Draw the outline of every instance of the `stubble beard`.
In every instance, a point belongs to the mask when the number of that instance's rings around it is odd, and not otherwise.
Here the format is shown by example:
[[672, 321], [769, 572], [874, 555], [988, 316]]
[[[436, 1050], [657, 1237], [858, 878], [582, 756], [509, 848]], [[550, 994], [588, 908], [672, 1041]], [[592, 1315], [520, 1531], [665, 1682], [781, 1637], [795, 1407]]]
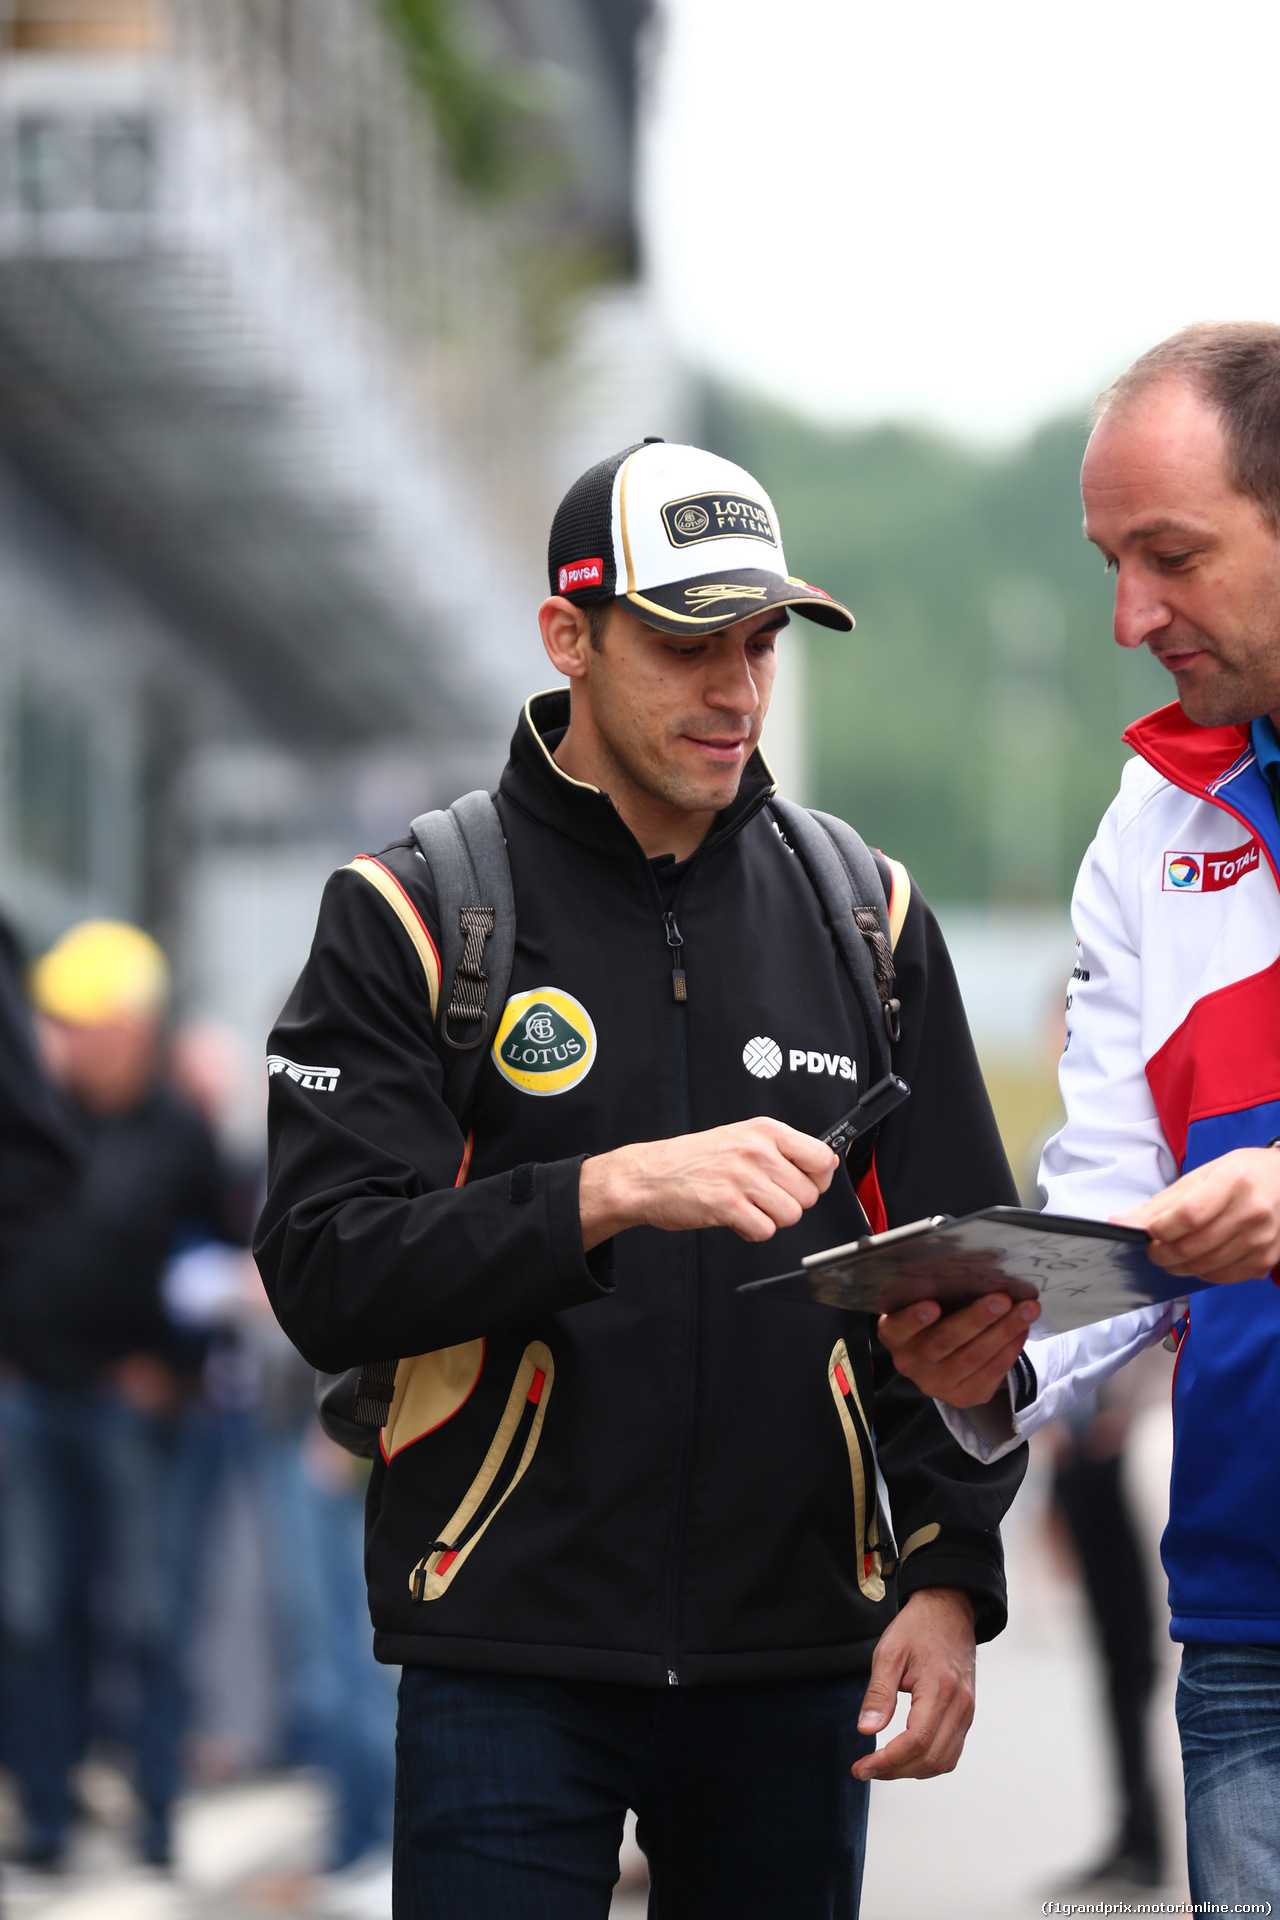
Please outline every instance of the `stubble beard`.
[[1274, 651], [1274, 660], [1252, 659], [1242, 662], [1227, 660], [1213, 645], [1204, 649], [1212, 657], [1213, 667], [1207, 675], [1202, 668], [1196, 679], [1185, 686], [1177, 681], [1179, 701], [1187, 717], [1195, 724], [1203, 727], [1248, 725], [1256, 718], [1280, 709], [1280, 641], [1278, 637]]
[[743, 759], [737, 766], [707, 770], [716, 774], [715, 780], [700, 781], [693, 770], [684, 767], [678, 758], [680, 738], [687, 732], [697, 738], [695, 723], [689, 718], [671, 724], [661, 742], [632, 736], [626, 727], [605, 734], [610, 754], [632, 788], [684, 813], [718, 812], [731, 805], [737, 795], [746, 763], [758, 741], [748, 736]]
[[1179, 701], [1185, 714], [1193, 723], [1202, 727], [1234, 726], [1245, 725], [1268, 709], [1265, 698], [1250, 691], [1247, 683], [1237, 673], [1218, 662], [1219, 671], [1206, 682], [1184, 688], [1179, 685]]
[[684, 812], [718, 812], [731, 805], [737, 795], [746, 759], [737, 767], [719, 770], [715, 781], [701, 781], [673, 760], [658, 754], [646, 759], [643, 767], [632, 764], [625, 767], [630, 779], [662, 802]]
[[1196, 650], [1202, 655], [1195, 676], [1174, 676], [1180, 708], [1196, 726], [1249, 726], [1249, 722], [1280, 707], [1280, 615], [1261, 642], [1229, 635], [1225, 642], [1192, 626], [1166, 634], [1162, 649], [1149, 649], [1160, 665], [1165, 654]]

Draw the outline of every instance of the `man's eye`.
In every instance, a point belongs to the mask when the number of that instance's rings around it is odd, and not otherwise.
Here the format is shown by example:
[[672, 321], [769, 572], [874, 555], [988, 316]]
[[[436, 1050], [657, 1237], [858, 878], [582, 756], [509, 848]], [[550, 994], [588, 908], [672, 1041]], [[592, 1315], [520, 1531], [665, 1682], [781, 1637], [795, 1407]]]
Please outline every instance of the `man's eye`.
[[1105, 573], [1118, 573], [1118, 560], [1113, 556], [1104, 558], [1104, 569]]
[[1184, 566], [1195, 557], [1192, 552], [1178, 552], [1162, 554], [1156, 556], [1159, 565], [1168, 570], [1176, 570]]

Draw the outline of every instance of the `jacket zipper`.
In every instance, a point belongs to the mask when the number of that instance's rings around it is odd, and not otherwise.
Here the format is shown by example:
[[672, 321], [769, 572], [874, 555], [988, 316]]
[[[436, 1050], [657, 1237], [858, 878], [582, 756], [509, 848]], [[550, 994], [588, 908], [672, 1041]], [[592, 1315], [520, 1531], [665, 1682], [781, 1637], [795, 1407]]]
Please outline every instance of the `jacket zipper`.
[[[665, 1601], [666, 1680], [671, 1688], [680, 1685], [678, 1656], [684, 1532], [690, 1488], [696, 1401], [700, 1291], [696, 1233], [687, 1230], [681, 1234], [685, 1306], [685, 1343], [680, 1440], [668, 1556]], [[683, 961], [684, 941], [675, 915], [689, 877], [686, 871], [670, 910], [664, 908], [661, 889], [646, 858], [646, 870], [660, 909], [664, 935], [671, 955], [673, 1042], [675, 1052], [678, 1132], [691, 1132], [691, 1093], [689, 1081], [687, 1024], [688, 983]], [[769, 797], [762, 793], [756, 806], [733, 827], [736, 834]], [[690, 859], [690, 866], [705, 849], [701, 848]]]
[[673, 910], [664, 915], [663, 922], [668, 946], [672, 951], [672, 989], [674, 1001], [681, 1004], [686, 1003], [688, 998], [686, 974], [681, 964], [683, 941]]
[[[681, 1402], [681, 1427], [673, 1507], [665, 1601], [665, 1626], [667, 1685], [679, 1686], [679, 1623], [683, 1562], [683, 1541], [690, 1486], [697, 1379], [699, 1315], [699, 1278], [696, 1234], [686, 1230], [680, 1237], [685, 1316], [683, 1380]], [[686, 1014], [688, 984], [683, 962], [684, 943], [674, 908], [663, 913], [662, 924], [671, 959], [673, 1041], [675, 1054], [678, 1133], [692, 1130]]]

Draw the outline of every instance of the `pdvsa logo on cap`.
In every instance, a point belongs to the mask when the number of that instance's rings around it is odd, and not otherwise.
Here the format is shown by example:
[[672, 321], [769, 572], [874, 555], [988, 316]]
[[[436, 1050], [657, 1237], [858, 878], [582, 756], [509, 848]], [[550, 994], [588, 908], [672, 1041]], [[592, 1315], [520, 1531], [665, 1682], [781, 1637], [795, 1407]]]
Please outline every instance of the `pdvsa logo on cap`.
[[1233, 886], [1249, 873], [1257, 870], [1260, 863], [1260, 843], [1255, 839], [1237, 848], [1220, 853], [1183, 852], [1171, 851], [1164, 855], [1162, 890], [1186, 893], [1210, 892]]
[[603, 582], [603, 561], [601, 557], [593, 557], [569, 563], [560, 567], [558, 577], [560, 593], [565, 594], [582, 589], [601, 586]]

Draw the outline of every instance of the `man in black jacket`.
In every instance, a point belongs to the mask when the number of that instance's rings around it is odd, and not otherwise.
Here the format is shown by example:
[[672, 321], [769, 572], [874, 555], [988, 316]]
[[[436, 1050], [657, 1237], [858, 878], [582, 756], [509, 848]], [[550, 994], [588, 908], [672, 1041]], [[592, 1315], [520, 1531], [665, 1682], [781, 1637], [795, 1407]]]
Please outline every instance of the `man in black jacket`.
[[31, 1014], [23, 987], [18, 945], [10, 926], [0, 918], [0, 1274], [10, 1274], [33, 1224], [68, 1197], [81, 1170], [82, 1150], [69, 1115], [39, 1061], [31, 1028]]
[[143, 1818], [140, 1850], [155, 1865], [170, 1859], [170, 1807], [177, 1786], [180, 1709], [168, 1511], [170, 1463], [184, 1375], [194, 1376], [200, 1355], [176, 1336], [161, 1304], [162, 1273], [177, 1247], [224, 1234], [225, 1185], [211, 1134], [200, 1116], [161, 1084], [159, 1050], [169, 970], [160, 949], [140, 928], [99, 920], [71, 928], [33, 969], [33, 988], [81, 1171], [71, 1191], [46, 1194], [5, 1273], [0, 1343], [6, 1365], [0, 1400], [4, 1480], [0, 1527], [0, 1611], [8, 1661], [12, 1760], [23, 1794], [29, 1865], [58, 1866], [72, 1812], [68, 1775], [83, 1746], [95, 1598], [104, 1573], [113, 1625], [138, 1688], [134, 1741]]
[[[697, 449], [648, 442], [601, 463], [569, 490], [552, 530], [543, 644], [571, 688], [528, 702], [496, 797], [515, 886], [517, 941], [508, 997], [478, 1081], [467, 1138], [442, 1098], [438, 907], [430, 870], [406, 840], [333, 876], [309, 961], [272, 1037], [271, 1184], [256, 1251], [276, 1313], [320, 1368], [401, 1358], [368, 1502], [367, 1567], [378, 1657], [401, 1665], [395, 1909], [401, 1920], [440, 1914], [605, 1915], [625, 1809], [635, 1807], [659, 1911], [676, 1916], [853, 1916], [858, 1908], [868, 1779], [933, 1774], [954, 1767], [973, 1711], [973, 1645], [1004, 1626], [1005, 1597], [998, 1525], [1022, 1477], [1023, 1458], [984, 1472], [951, 1442], [933, 1405], [891, 1369], [867, 1318], [738, 1294], [737, 1287], [864, 1230], [852, 1178], [817, 1136], [854, 1102], [873, 1057], [857, 999], [808, 876], [768, 810], [774, 783], [757, 747], [788, 607], [847, 631], [848, 612], [786, 571], [771, 502], [750, 475]], [[1015, 1198], [937, 923], [902, 870], [890, 864], [902, 1029], [893, 1060], [914, 1094], [885, 1125], [859, 1191], [873, 1220], [970, 1209]], [[899, 1688], [913, 1695], [908, 1729], [876, 1755]]]

